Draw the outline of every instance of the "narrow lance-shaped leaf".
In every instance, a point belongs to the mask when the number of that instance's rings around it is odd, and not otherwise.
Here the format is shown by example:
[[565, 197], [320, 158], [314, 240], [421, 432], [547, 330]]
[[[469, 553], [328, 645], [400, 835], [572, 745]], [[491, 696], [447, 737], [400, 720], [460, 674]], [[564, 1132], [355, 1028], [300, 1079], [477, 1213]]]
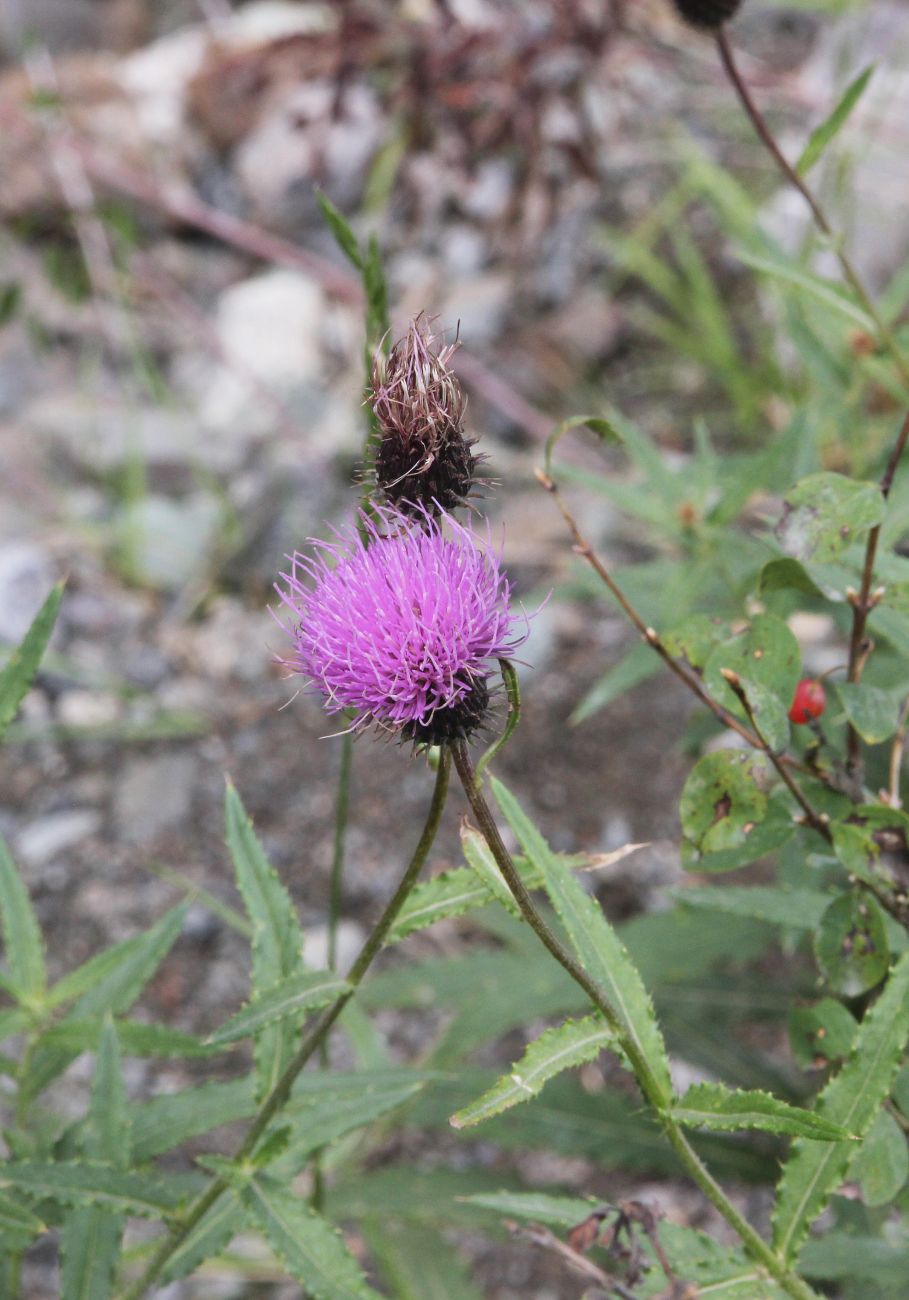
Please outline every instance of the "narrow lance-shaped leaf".
[[378, 1294], [368, 1284], [337, 1230], [298, 1197], [266, 1175], [260, 1174], [250, 1180], [241, 1193], [241, 1199], [251, 1219], [261, 1231], [290, 1275], [300, 1282], [315, 1300], [380, 1300]]
[[657, 1023], [652, 1003], [635, 966], [596, 902], [552, 851], [505, 786], [493, 777], [492, 786], [498, 803], [531, 861], [543, 874], [547, 891], [568, 933], [572, 946], [590, 978], [602, 989], [607, 1002], [614, 1012], [628, 1040], [646, 1063], [663, 1098], [668, 1101], [672, 1092], [666, 1048]]
[[85, 1160], [52, 1163], [35, 1161], [8, 1163], [0, 1166], [0, 1188], [11, 1189], [35, 1199], [47, 1199], [66, 1205], [99, 1205], [116, 1214], [125, 1214], [157, 1218], [172, 1213], [183, 1199], [183, 1192], [169, 1184], [164, 1179], [117, 1169], [109, 1164]]
[[43, 941], [39, 926], [26, 889], [4, 841], [0, 835], [0, 921], [2, 925], [4, 947], [10, 978], [18, 995], [24, 999], [41, 997], [46, 981]]
[[827, 147], [842, 129], [865, 90], [874, 71], [874, 65], [869, 65], [849, 85], [835, 107], [825, 120], [811, 133], [807, 144], [796, 164], [796, 171], [803, 176], [818, 162]]
[[[232, 785], [228, 785], [225, 805], [227, 842], [235, 868], [237, 884], [253, 927], [253, 996], [261, 995], [283, 979], [302, 971], [303, 936], [292, 900], [266, 857], [238, 795]], [[265, 1095], [279, 1078], [291, 1054], [297, 1021], [292, 1018], [280, 1023], [265, 1025], [256, 1038], [256, 1064], [260, 1095]]]
[[[909, 954], [904, 955], [893, 969], [883, 992], [862, 1021], [850, 1056], [838, 1073], [828, 1082], [817, 1100], [817, 1111], [862, 1138], [867, 1134], [883, 1101], [887, 1097], [909, 1034]], [[855, 1150], [851, 1143], [816, 1143], [800, 1139], [796, 1143], [780, 1179], [774, 1215], [774, 1244], [784, 1258], [794, 1259], [812, 1224], [839, 1183]]]
[[0, 739], [8, 728], [37, 673], [56, 621], [63, 592], [63, 582], [54, 587], [36, 616], [19, 647], [15, 649], [0, 673]]
[[[100, 955], [73, 974], [83, 986], [86, 972], [98, 972], [75, 1003], [69, 1017], [60, 1022], [59, 1030], [72, 1021], [90, 1021], [109, 1012], [115, 1016], [124, 1013], [139, 996], [180, 934], [188, 905], [183, 902], [166, 914], [147, 931]], [[84, 1047], [73, 1047], [39, 1043], [33, 1057], [28, 1082], [29, 1094], [36, 1095], [63, 1071]]]
[[442, 1234], [422, 1224], [404, 1223], [383, 1216], [364, 1222], [363, 1229], [369, 1246], [377, 1261], [380, 1273], [396, 1300], [482, 1300], [482, 1295], [468, 1277], [466, 1268]]
[[685, 1126], [723, 1131], [758, 1130], [825, 1141], [844, 1141], [852, 1137], [848, 1130], [824, 1116], [790, 1104], [760, 1090], [732, 1090], [718, 1083], [694, 1084], [672, 1109], [673, 1116]]
[[615, 1033], [600, 1016], [594, 1015], [547, 1030], [530, 1044], [519, 1062], [478, 1100], [459, 1110], [451, 1119], [452, 1126], [459, 1129], [478, 1123], [513, 1106], [529, 1100], [540, 1092], [546, 1082], [562, 1071], [593, 1059], [605, 1048], [620, 1052]]
[[315, 971], [294, 975], [280, 982], [254, 998], [221, 1027], [210, 1039], [211, 1046], [224, 1045], [259, 1033], [264, 1027], [291, 1016], [296, 1017], [302, 1012], [325, 1006], [350, 989], [348, 982], [332, 971]]
[[[106, 1300], [112, 1294], [124, 1223], [123, 1216], [98, 1205], [74, 1208], [65, 1217], [62, 1238], [62, 1300]], [[121, 1071], [120, 1052], [116, 1029], [109, 1017], [103, 1028], [96, 1060], [88, 1122], [83, 1145], [86, 1157], [104, 1161], [118, 1168], [128, 1167], [130, 1151], [130, 1133], [127, 1099]]]

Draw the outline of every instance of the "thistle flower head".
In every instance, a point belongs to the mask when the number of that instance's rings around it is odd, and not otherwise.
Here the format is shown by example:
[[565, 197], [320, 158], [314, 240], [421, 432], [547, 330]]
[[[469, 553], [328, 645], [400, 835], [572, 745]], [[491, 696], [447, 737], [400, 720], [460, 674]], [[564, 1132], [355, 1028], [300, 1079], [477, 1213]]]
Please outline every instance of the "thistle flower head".
[[412, 321], [406, 335], [394, 345], [387, 359], [378, 354], [373, 365], [371, 403], [381, 435], [373, 457], [376, 481], [390, 503], [414, 515], [454, 509], [465, 501], [473, 484], [476, 461], [462, 428], [466, 400], [449, 364], [458, 344], [435, 347], [436, 339], [424, 314]]
[[423, 511], [420, 520], [388, 507], [365, 520], [362, 531], [341, 532], [336, 543], [313, 541], [313, 556], [294, 555], [291, 570], [276, 589], [293, 616], [294, 653], [285, 661], [292, 670], [307, 678], [324, 697], [328, 713], [352, 710], [354, 730], [374, 725], [422, 744], [436, 744], [468, 737], [482, 722], [488, 706], [490, 659], [507, 658], [527, 638], [526, 621], [509, 611], [510, 587], [495, 553], [447, 514]]
[[732, 18], [741, 5], [742, 0], [674, 0], [675, 6], [682, 18], [693, 26], [711, 30], [717, 29], [725, 22]]

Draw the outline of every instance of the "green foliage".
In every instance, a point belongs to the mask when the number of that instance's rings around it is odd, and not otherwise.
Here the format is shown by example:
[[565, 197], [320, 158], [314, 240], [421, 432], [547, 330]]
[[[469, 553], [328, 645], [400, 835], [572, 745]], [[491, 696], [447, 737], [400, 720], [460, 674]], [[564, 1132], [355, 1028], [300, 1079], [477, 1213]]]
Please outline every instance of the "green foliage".
[[304, 971], [280, 981], [255, 997], [211, 1036], [210, 1043], [214, 1046], [219, 1046], [257, 1035], [266, 1027], [289, 1017], [298, 1017], [300, 1013], [324, 1006], [349, 989], [347, 982], [332, 971]]
[[795, 166], [799, 173], [806, 174], [820, 159], [828, 146], [844, 127], [850, 115], [862, 96], [874, 72], [874, 66], [870, 65], [851, 82], [830, 114], [812, 133]]
[[29, 897], [2, 836], [0, 836], [0, 916], [10, 989], [21, 1003], [27, 1004], [41, 999], [46, 983], [43, 939]]
[[851, 1136], [847, 1129], [823, 1116], [791, 1105], [763, 1092], [730, 1090], [722, 1084], [694, 1084], [673, 1107], [673, 1114], [683, 1125], [726, 1131], [753, 1129], [822, 1141], [844, 1141]]
[[15, 649], [0, 673], [0, 740], [15, 716], [22, 701], [35, 678], [55, 625], [63, 592], [63, 582], [54, 587], [37, 614], [19, 647]]
[[[882, 1104], [887, 1097], [909, 1034], [909, 954], [903, 956], [894, 968], [880, 997], [862, 1022], [848, 1060], [818, 1095], [817, 1111], [862, 1138], [870, 1131]], [[774, 1214], [774, 1243], [784, 1257], [795, 1257], [811, 1225], [838, 1184], [853, 1154], [848, 1143], [817, 1144], [798, 1140], [782, 1172]]]
[[668, 1059], [649, 996], [635, 967], [599, 907], [557, 857], [527, 817], [514, 797], [502, 783], [493, 778], [492, 785], [497, 801], [528, 857], [542, 873], [545, 886], [579, 959], [590, 976], [602, 989], [623, 1031], [625, 1047], [632, 1044], [651, 1072], [657, 1087], [666, 1100], [671, 1094]]

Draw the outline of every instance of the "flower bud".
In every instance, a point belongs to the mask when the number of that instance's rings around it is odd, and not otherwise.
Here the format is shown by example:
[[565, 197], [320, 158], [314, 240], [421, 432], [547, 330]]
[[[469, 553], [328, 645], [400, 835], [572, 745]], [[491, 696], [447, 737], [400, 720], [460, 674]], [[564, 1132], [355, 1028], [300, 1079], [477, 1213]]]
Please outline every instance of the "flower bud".
[[378, 424], [379, 441], [374, 454], [375, 481], [391, 505], [406, 511], [451, 511], [464, 503], [472, 488], [477, 460], [461, 430], [466, 401], [458, 381], [448, 366], [457, 344], [434, 348], [435, 340], [424, 314], [413, 320], [406, 335], [394, 345], [387, 359], [377, 354], [373, 369], [371, 403]]
[[706, 29], [716, 29], [733, 17], [740, 7], [742, 0], [674, 0], [676, 9], [684, 20], [693, 26]]

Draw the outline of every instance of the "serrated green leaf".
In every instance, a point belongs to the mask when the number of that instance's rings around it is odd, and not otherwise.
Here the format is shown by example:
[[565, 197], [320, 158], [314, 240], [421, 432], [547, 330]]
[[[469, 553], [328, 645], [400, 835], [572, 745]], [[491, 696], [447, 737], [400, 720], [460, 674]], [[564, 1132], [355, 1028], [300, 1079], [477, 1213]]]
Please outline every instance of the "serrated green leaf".
[[253, 1079], [247, 1077], [226, 1082], [208, 1082], [170, 1094], [163, 1094], [142, 1103], [135, 1103], [130, 1110], [135, 1161], [142, 1163], [181, 1144], [188, 1139], [211, 1131], [223, 1125], [251, 1117], [255, 1110]]
[[350, 989], [350, 985], [333, 971], [305, 971], [282, 980], [254, 998], [210, 1037], [209, 1044], [215, 1048], [257, 1034], [264, 1028], [288, 1017], [298, 1018], [301, 1013], [327, 1005]]
[[312, 1153], [345, 1135], [372, 1122], [409, 1101], [425, 1086], [425, 1080], [410, 1071], [386, 1071], [376, 1074], [328, 1075], [324, 1081], [327, 1086], [318, 1088], [298, 1088], [282, 1112], [282, 1120], [290, 1125], [288, 1145], [275, 1170], [288, 1180], [304, 1167]]
[[841, 130], [864, 92], [874, 71], [874, 65], [868, 65], [849, 85], [833, 110], [821, 124], [813, 130], [806, 145], [795, 166], [795, 170], [801, 175], [805, 175], [819, 160], [827, 147]]
[[11, 981], [20, 997], [27, 1000], [40, 998], [46, 985], [43, 938], [28, 893], [12, 859], [2, 835], [0, 835], [0, 911], [5, 955]]
[[[107, 1300], [113, 1291], [116, 1267], [120, 1256], [124, 1216], [111, 1212], [107, 1206], [92, 1205], [72, 1209], [65, 1217], [61, 1243], [63, 1300]], [[107, 1018], [103, 1025], [95, 1067], [89, 1113], [83, 1141], [84, 1154], [91, 1159], [103, 1161], [120, 1170], [129, 1166], [130, 1132], [127, 1099], [122, 1076], [118, 1035], [111, 1019]]]
[[356, 269], [362, 270], [363, 262], [358, 241], [346, 219], [321, 190], [317, 189], [315, 193], [323, 218], [330, 229], [339, 248]]
[[502, 1191], [490, 1193], [479, 1193], [463, 1198], [469, 1203], [479, 1206], [505, 1218], [514, 1218], [543, 1223], [548, 1226], [570, 1228], [584, 1220], [598, 1205], [597, 1201], [533, 1192], [529, 1193]]
[[48, 1162], [24, 1161], [0, 1164], [0, 1186], [40, 1199], [48, 1199], [64, 1205], [97, 1205], [106, 1207], [108, 1212], [157, 1218], [172, 1213], [182, 1201], [183, 1193], [161, 1178], [121, 1170], [105, 1163], [86, 1161]]
[[880, 523], [884, 517], [885, 503], [880, 488], [876, 483], [858, 481], [830, 472], [821, 472], [802, 479], [784, 498], [784, 511], [775, 531], [784, 552], [798, 560], [831, 563], [870, 528]]
[[858, 1182], [863, 1203], [871, 1208], [887, 1204], [897, 1196], [909, 1176], [909, 1151], [904, 1133], [897, 1121], [887, 1110], [881, 1110], [849, 1166], [848, 1177]]
[[[143, 1057], [182, 1058], [206, 1057], [214, 1054], [214, 1047], [195, 1036], [161, 1025], [129, 1020], [117, 1020], [117, 1030], [123, 1049], [127, 1055]], [[85, 1019], [67, 1018], [45, 1031], [39, 1040], [45, 1047], [57, 1047], [80, 1053], [97, 1048], [104, 1022], [101, 1018]]]
[[487, 891], [490, 901], [496, 901], [514, 916], [520, 916], [519, 910], [502, 876], [489, 847], [481, 834], [472, 827], [466, 824], [461, 828], [461, 845], [463, 854], [472, 871], [477, 875]]
[[[253, 997], [261, 996], [281, 981], [303, 971], [303, 937], [298, 917], [290, 896], [266, 857], [235, 788], [228, 784], [225, 805], [227, 842], [235, 868], [237, 884], [253, 927]], [[280, 1076], [290, 1057], [300, 1017], [289, 1017], [282, 1021], [266, 1025], [256, 1036], [255, 1053], [260, 1096], [267, 1095]]]
[[760, 1090], [731, 1090], [718, 1083], [693, 1084], [671, 1110], [678, 1122], [690, 1127], [701, 1127], [722, 1131], [734, 1131], [750, 1129], [803, 1137], [821, 1141], [844, 1141], [852, 1137], [847, 1129], [821, 1115], [792, 1105]]
[[648, 1066], [657, 1087], [668, 1100], [672, 1093], [667, 1053], [650, 998], [632, 961], [596, 901], [587, 894], [577, 880], [553, 852], [508, 789], [498, 779], [492, 778], [492, 787], [497, 801], [529, 859], [543, 874], [546, 889], [568, 933], [570, 941], [588, 976], [598, 984], [627, 1036]]
[[8, 728], [37, 673], [56, 621], [63, 592], [64, 584], [59, 582], [52, 590], [33, 621], [21, 643], [0, 672], [0, 739]]
[[387, 286], [378, 242], [375, 236], [371, 234], [367, 246], [366, 255], [362, 268], [363, 283], [367, 301], [367, 313], [368, 339], [375, 344], [388, 333], [389, 327]]
[[902, 695], [862, 683], [835, 683], [834, 691], [848, 719], [863, 740], [870, 744], [877, 744], [894, 735], [898, 727]]
[[831, 896], [819, 890], [793, 889], [782, 886], [693, 886], [678, 890], [675, 896], [682, 908], [691, 908], [748, 918], [787, 928], [814, 931], [831, 901]]
[[[128, 940], [87, 963], [70, 977], [73, 985], [85, 987], [67, 1018], [60, 1022], [61, 1034], [68, 1022], [93, 1021], [109, 1012], [115, 1016], [123, 1014], [139, 996], [180, 934], [188, 906], [185, 901], [169, 911], [146, 932]], [[39, 1045], [34, 1054], [29, 1075], [29, 1092], [35, 1096], [64, 1070], [82, 1049], [51, 1045]], [[54, 990], [59, 995], [61, 981]], [[86, 985], [86, 979], [92, 976], [92, 981]]]
[[487, 905], [493, 901], [493, 896], [473, 871], [465, 868], [454, 868], [418, 885], [413, 889], [397, 918], [386, 941], [390, 945], [443, 919], [460, 916], [473, 909]]
[[33, 1212], [19, 1201], [15, 1201], [5, 1196], [0, 1196], [0, 1233], [17, 1236], [21, 1235], [28, 1241], [46, 1230], [45, 1226]]
[[[837, 1074], [827, 1084], [816, 1101], [817, 1112], [864, 1138], [889, 1090], [909, 1034], [909, 954], [905, 954], [894, 967], [881, 995], [862, 1021], [851, 1055]], [[811, 1225], [838, 1184], [852, 1155], [852, 1146], [847, 1143], [818, 1144], [797, 1139], [780, 1179], [774, 1215], [774, 1244], [784, 1258], [794, 1259]]]
[[164, 1283], [174, 1282], [192, 1273], [205, 1261], [220, 1253], [243, 1227], [245, 1218], [243, 1208], [235, 1191], [227, 1189], [174, 1250], [162, 1272], [161, 1279]]
[[866, 892], [849, 891], [831, 902], [821, 919], [815, 938], [814, 949], [818, 965], [830, 986], [843, 996], [853, 997], [875, 987], [885, 976], [889, 963], [889, 947], [883, 915], [876, 901]]
[[369, 1286], [338, 1231], [297, 1196], [263, 1173], [252, 1178], [241, 1194], [241, 1200], [252, 1220], [263, 1233], [277, 1256], [290, 1275], [303, 1284], [308, 1294], [318, 1300], [379, 1300], [378, 1294]]
[[380, 1219], [368, 1220], [363, 1225], [364, 1234], [384, 1280], [396, 1300], [482, 1300], [481, 1292], [470, 1281], [466, 1268], [442, 1234], [424, 1225], [402, 1223], [383, 1215]]
[[459, 1129], [476, 1124], [513, 1106], [527, 1101], [540, 1092], [546, 1082], [562, 1071], [593, 1059], [605, 1048], [621, 1053], [615, 1034], [600, 1016], [594, 1015], [575, 1021], [569, 1021], [546, 1031], [530, 1044], [519, 1062], [478, 1100], [457, 1112], [451, 1119], [452, 1126]]
[[792, 1008], [789, 1019], [790, 1042], [796, 1062], [805, 1069], [816, 1068], [821, 1064], [846, 1058], [851, 1050], [858, 1028], [857, 1021], [843, 1004], [831, 998], [825, 998], [813, 1006]]

